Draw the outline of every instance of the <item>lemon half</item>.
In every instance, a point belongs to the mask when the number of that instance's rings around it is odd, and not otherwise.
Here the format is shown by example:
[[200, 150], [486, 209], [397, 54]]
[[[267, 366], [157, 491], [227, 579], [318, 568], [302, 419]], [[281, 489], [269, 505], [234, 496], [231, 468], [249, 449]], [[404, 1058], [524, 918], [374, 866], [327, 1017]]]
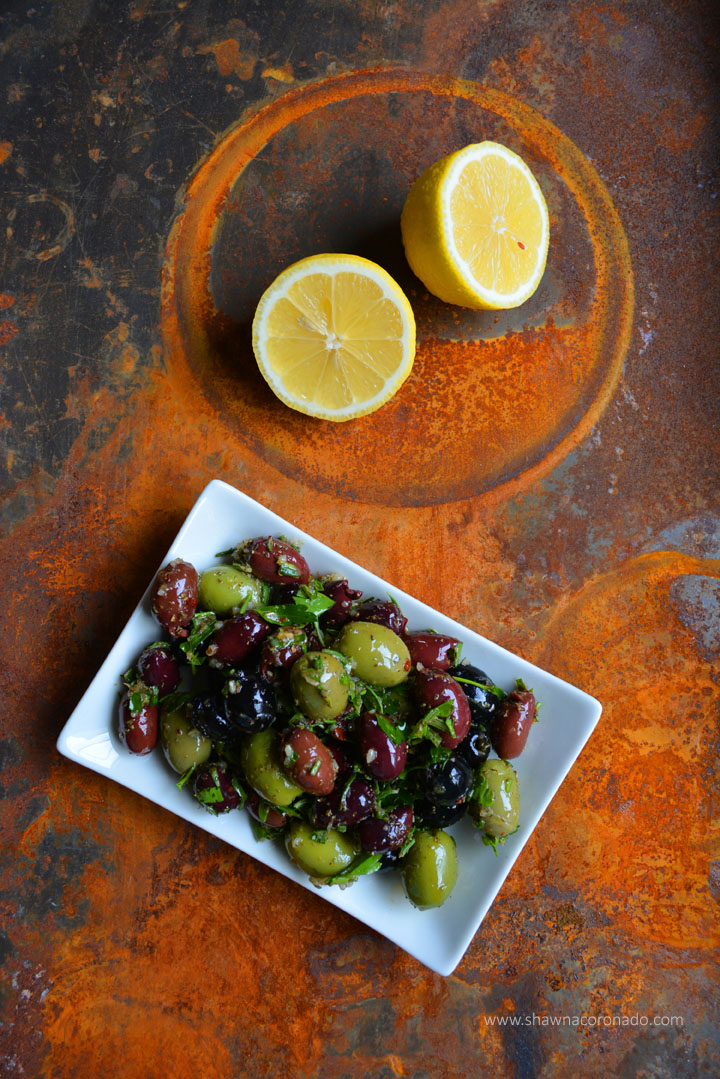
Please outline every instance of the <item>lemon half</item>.
[[415, 321], [409, 301], [393, 278], [380, 266], [362, 257], [343, 254], [319, 254], [299, 261], [282, 272], [262, 295], [253, 320], [253, 347], [260, 370], [273, 392], [288, 406], [308, 415], [334, 421], [346, 421], [375, 411], [395, 394], [411, 371], [415, 352]]
[[414, 184], [402, 210], [401, 225], [406, 255], [411, 267], [430, 292], [447, 302], [471, 308], [503, 309], [519, 306], [531, 296], [539, 284], [545, 268], [549, 239], [549, 214], [540, 186], [525, 162], [518, 155], [501, 144], [487, 141], [470, 145], [434, 163]]

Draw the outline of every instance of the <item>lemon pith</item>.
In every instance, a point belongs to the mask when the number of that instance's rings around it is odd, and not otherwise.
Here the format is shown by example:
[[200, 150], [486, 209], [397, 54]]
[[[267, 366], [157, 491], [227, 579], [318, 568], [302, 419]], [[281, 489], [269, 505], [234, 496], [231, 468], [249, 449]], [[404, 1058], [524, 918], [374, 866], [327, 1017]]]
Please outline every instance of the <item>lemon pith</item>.
[[519, 306], [535, 292], [544, 272], [549, 240], [549, 214], [540, 186], [525, 162], [516, 153], [497, 143], [487, 141], [466, 147], [432, 164], [414, 184], [403, 207], [401, 222], [404, 246], [410, 266], [429, 291], [445, 301], [467, 307], [498, 309]]
[[409, 302], [393, 278], [381, 266], [355, 255], [323, 254], [303, 259], [284, 270], [261, 296], [253, 323], [253, 347], [260, 371], [275, 394], [290, 407], [305, 414], [335, 421], [350, 420], [374, 411], [395, 394], [411, 371], [415, 350], [415, 322]]

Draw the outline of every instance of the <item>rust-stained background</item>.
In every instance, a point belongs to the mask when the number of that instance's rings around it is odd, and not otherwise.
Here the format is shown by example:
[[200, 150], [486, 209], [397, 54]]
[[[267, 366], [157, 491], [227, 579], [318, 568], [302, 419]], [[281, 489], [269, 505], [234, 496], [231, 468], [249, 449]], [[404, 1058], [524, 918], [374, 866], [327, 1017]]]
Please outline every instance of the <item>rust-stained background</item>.
[[[720, 628], [720, 513], [718, 505], [717, 33], [711, 2], [455, 0], [57, 1], [0, 8], [0, 420], [3, 442], [3, 660], [1, 669], [0, 1075], [60, 1078], [195, 1076], [463, 1079], [470, 1076], [695, 1078], [720, 1072], [718, 954], [720, 887], [717, 777]], [[596, 695], [605, 707], [599, 727], [533, 836], [455, 974], [443, 980], [352, 919], [253, 861], [57, 754], [53, 743], [200, 490], [211, 477], [221, 477], [413, 594]], [[261, 289], [293, 257], [342, 247], [382, 261], [408, 291], [419, 325], [416, 369], [395, 400], [371, 418], [333, 427], [285, 411], [255, 375], [246, 328]], [[447, 151], [488, 136], [508, 143], [528, 158], [548, 197], [553, 231], [548, 269], [538, 294], [520, 311], [490, 316], [453, 309], [429, 298], [404, 264], [397, 222], [405, 191], [426, 164]], [[624, 1016], [638, 1025], [588, 1028], [549, 1025], [567, 1015]], [[534, 1026], [492, 1027], [487, 1018], [536, 1014]], [[653, 1025], [652, 1016], [682, 1016], [683, 1025]]]

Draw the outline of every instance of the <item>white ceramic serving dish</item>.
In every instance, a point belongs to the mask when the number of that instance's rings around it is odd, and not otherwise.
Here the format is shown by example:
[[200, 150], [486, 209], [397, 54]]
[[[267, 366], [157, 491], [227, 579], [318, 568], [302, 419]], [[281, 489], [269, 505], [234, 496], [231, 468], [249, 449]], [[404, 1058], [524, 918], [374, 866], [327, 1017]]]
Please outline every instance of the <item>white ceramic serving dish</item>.
[[495, 854], [466, 819], [451, 829], [457, 841], [460, 872], [455, 891], [441, 908], [417, 911], [404, 896], [400, 873], [390, 872], [361, 878], [350, 888], [326, 886], [318, 891], [303, 873], [291, 864], [281, 844], [255, 841], [246, 812], [214, 817], [201, 807], [187, 790], [180, 790], [160, 750], [142, 758], [130, 755], [116, 737], [115, 722], [121, 676], [134, 662], [144, 646], [158, 637], [158, 627], [149, 610], [150, 586], [59, 736], [57, 747], [63, 755], [118, 782], [252, 856], [378, 931], [439, 974], [449, 975], [458, 964], [528, 838], [589, 737], [600, 716], [601, 706], [594, 698], [453, 621], [317, 541], [244, 494], [221, 481], [211, 481], [196, 502], [162, 563], [180, 556], [202, 570], [220, 561], [215, 554], [253, 536], [282, 534], [302, 544], [302, 551], [314, 573], [340, 573], [366, 594], [383, 597], [390, 592], [408, 617], [410, 630], [430, 628], [461, 638], [464, 658], [483, 669], [504, 689], [512, 689], [517, 677], [533, 688], [542, 705], [541, 720], [533, 726], [527, 748], [514, 763], [518, 772], [521, 801], [521, 826]]

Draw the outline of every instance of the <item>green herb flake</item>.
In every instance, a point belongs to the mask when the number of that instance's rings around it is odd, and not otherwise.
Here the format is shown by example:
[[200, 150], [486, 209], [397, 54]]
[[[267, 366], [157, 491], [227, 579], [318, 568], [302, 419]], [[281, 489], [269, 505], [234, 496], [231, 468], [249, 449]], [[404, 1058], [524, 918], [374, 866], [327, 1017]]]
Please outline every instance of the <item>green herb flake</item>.
[[345, 869], [328, 880], [327, 884], [338, 884], [351, 882], [361, 875], [367, 875], [376, 872], [380, 867], [382, 858], [382, 854], [378, 853], [366, 853], [360, 855]]
[[224, 801], [224, 796], [219, 787], [212, 786], [195, 792], [197, 800], [204, 804], [212, 804], [219, 803]]
[[195, 766], [191, 765], [181, 776], [176, 785], [179, 790], [182, 789], [193, 774], [195, 770]]

